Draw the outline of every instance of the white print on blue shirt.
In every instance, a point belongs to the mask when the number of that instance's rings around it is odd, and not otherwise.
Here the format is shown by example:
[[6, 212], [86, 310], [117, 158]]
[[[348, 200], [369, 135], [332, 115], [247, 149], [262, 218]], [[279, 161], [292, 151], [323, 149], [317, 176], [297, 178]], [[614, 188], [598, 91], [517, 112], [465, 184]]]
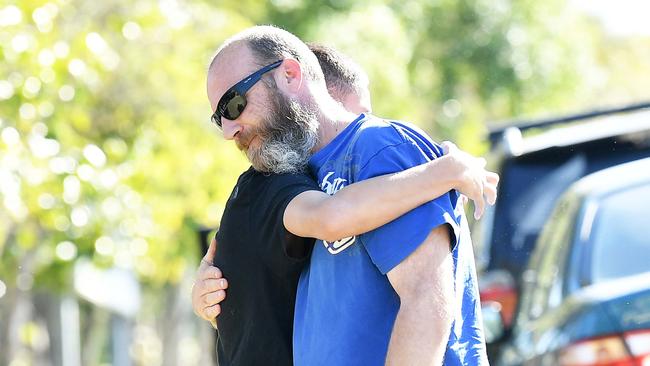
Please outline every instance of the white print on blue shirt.
[[[320, 184], [320, 188], [329, 195], [333, 195], [334, 194], [341, 189], [346, 186], [347, 180], [342, 178], [334, 178], [330, 183], [329, 179], [335, 172], [332, 171], [326, 174]], [[349, 237], [343, 238], [333, 242], [323, 240], [322, 242], [323, 244], [330, 254], [337, 254], [341, 252], [353, 244], [356, 240], [356, 236]]]

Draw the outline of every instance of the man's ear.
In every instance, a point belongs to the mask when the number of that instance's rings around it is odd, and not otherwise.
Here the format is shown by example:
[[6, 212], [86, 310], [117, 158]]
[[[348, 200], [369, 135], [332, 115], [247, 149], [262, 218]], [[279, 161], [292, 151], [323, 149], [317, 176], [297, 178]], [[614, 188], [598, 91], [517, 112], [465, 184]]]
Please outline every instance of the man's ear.
[[290, 95], [293, 94], [298, 94], [302, 86], [303, 79], [302, 66], [298, 61], [292, 58], [286, 58], [274, 74], [277, 87]]

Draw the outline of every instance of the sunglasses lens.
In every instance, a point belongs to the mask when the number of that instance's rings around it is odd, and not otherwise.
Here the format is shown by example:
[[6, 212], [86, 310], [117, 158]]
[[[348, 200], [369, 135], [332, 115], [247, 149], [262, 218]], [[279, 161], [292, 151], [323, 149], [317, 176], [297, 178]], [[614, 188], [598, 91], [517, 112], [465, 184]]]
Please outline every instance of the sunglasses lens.
[[223, 112], [224, 117], [230, 120], [234, 120], [238, 118], [245, 108], [247, 103], [246, 99], [244, 96], [237, 94], [230, 99], [226, 105], [226, 107]]

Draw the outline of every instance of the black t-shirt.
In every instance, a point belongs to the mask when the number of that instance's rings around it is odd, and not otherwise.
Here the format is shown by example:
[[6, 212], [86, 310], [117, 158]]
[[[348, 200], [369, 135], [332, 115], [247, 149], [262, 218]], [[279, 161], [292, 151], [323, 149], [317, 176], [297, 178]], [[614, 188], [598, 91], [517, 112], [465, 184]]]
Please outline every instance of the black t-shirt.
[[217, 236], [218, 246], [214, 262], [229, 282], [226, 299], [221, 303], [221, 312], [217, 319], [219, 333], [217, 351], [220, 366], [273, 365], [292, 365], [292, 332], [295, 300], [298, 280], [301, 272], [309, 257], [314, 240], [297, 237], [287, 231], [283, 223], [284, 211], [291, 200], [304, 191], [319, 189], [313, 179], [305, 174], [263, 174], [250, 169], [241, 175], [227, 203]]

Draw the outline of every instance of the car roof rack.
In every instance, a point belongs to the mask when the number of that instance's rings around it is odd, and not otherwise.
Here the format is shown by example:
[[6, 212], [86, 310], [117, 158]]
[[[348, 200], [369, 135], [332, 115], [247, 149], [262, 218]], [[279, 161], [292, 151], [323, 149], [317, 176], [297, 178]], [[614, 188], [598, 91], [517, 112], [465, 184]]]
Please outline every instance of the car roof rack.
[[489, 130], [489, 140], [492, 147], [499, 143], [503, 138], [504, 133], [515, 128], [522, 132], [534, 128], [549, 127], [555, 125], [584, 120], [615, 114], [630, 112], [650, 108], [650, 102], [642, 102], [638, 103], [632, 104], [626, 106], [606, 109], [598, 109], [588, 112], [553, 118], [519, 122], [508, 123], [507, 125], [494, 128]]

